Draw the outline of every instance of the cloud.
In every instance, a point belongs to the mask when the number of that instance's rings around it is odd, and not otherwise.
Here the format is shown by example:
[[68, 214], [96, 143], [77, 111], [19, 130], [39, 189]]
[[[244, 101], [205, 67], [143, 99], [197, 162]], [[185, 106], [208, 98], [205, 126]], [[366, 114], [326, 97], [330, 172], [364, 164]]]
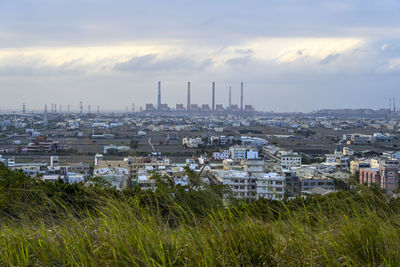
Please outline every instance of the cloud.
[[338, 53], [330, 55], [323, 59], [319, 62], [321, 65], [325, 65], [335, 60], [341, 56], [339, 55], [341, 54]]
[[[76, 101], [77, 94], [85, 102], [97, 101], [106, 107], [119, 108], [122, 104], [119, 96], [136, 101], [137, 106], [154, 101], [154, 81], [162, 80], [169, 93], [165, 96], [166, 103], [184, 102], [184, 81], [192, 81], [194, 96], [198, 102], [208, 103], [210, 97], [202, 92], [214, 79], [217, 83], [219, 101], [226, 102], [226, 87], [232, 84], [234, 91], [242, 79], [246, 83], [246, 102], [264, 110], [280, 109], [283, 102], [294, 109], [311, 109], [340, 103], [351, 106], [355, 98], [338, 99], [334, 104], [329, 95], [334, 92], [357, 95], [358, 103], [373, 107], [380, 105], [380, 101], [398, 89], [400, 71], [398, 37], [400, 32], [399, 1], [347, 0], [326, 1], [288, 0], [274, 1], [256, 0], [252, 1], [240, 0], [235, 1], [151, 0], [147, 1], [71, 0], [23, 0], [19, 1], [0, 1], [0, 103], [30, 101], [43, 104], [43, 96], [55, 91], [63, 101]], [[67, 93], [74, 87], [74, 94]]]
[[162, 57], [156, 54], [149, 54], [147, 55], [134, 57], [124, 62], [119, 63], [115, 65], [114, 69], [118, 71], [171, 71], [188, 70], [192, 70], [201, 71], [212, 65], [212, 60], [208, 58], [203, 60], [197, 61], [192, 58], [182, 56], [178, 56], [166, 58], [162, 58]]
[[0, 76], [18, 76], [22, 77], [26, 76], [61, 75], [77, 75], [83, 71], [84, 69], [79, 60], [73, 60], [65, 62], [59, 65], [54, 65], [46, 61], [46, 58], [38, 55], [34, 56], [12, 55], [14, 56], [2, 57], [0, 61]]
[[250, 56], [245, 56], [243, 57], [238, 57], [232, 58], [226, 61], [225, 64], [226, 65], [234, 66], [241, 65], [246, 65], [250, 60]]
[[240, 54], [244, 54], [249, 55], [254, 54], [254, 50], [251, 48], [245, 49], [247, 48], [242, 48], [244, 49], [236, 49], [235, 52], [236, 53]]

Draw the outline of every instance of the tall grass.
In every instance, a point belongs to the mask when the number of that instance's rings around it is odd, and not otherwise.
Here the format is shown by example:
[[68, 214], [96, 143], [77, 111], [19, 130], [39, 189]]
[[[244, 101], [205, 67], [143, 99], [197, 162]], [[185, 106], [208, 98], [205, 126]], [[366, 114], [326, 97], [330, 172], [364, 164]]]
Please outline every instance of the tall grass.
[[[254, 203], [233, 201], [225, 206], [216, 206], [205, 213], [194, 212], [190, 207], [172, 200], [169, 195], [163, 196], [129, 196], [122, 198], [105, 194], [98, 199], [102, 204], [94, 210], [86, 210], [84, 215], [76, 216], [65, 207], [65, 216], [49, 223], [50, 218], [42, 218], [41, 223], [26, 221], [18, 223], [10, 222], [2, 224], [0, 238], [0, 264], [12, 266], [32, 266], [36, 265], [67, 266], [202, 266], [307, 265], [385, 265], [396, 266], [400, 264], [398, 252], [400, 248], [400, 235], [398, 202], [385, 199], [383, 195], [370, 189], [361, 187], [360, 192], [343, 192], [321, 197], [284, 202], [259, 201]], [[169, 206], [160, 207], [160, 200]], [[142, 198], [152, 198], [151, 202]]]
[[277, 266], [322, 266], [340, 266], [344, 265], [369, 266], [381, 265], [394, 266], [400, 265], [400, 200], [389, 199], [376, 188], [359, 187], [356, 191], [344, 191], [324, 196], [301, 198], [289, 201], [276, 201], [260, 200], [253, 202], [230, 199], [225, 202], [222, 197], [227, 194], [222, 187], [209, 187], [193, 182], [195, 186], [177, 187], [167, 179], [155, 175], [158, 190], [150, 191], [131, 190], [119, 192], [114, 190], [59, 183], [47, 184], [4, 170], [0, 165], [0, 266], [7, 266]]

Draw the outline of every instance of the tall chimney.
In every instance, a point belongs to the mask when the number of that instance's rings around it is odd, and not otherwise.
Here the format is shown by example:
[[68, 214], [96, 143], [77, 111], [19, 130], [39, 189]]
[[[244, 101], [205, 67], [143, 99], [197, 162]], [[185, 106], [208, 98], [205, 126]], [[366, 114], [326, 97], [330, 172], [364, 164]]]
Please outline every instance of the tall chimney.
[[240, 110], [243, 111], [243, 82], [241, 82], [241, 97], [240, 102], [241, 100], [240, 105]]
[[161, 83], [162, 82], [158, 81], [158, 98], [157, 109], [160, 110], [161, 108]]
[[189, 112], [191, 104], [190, 88], [190, 82], [188, 82], [187, 89], [187, 109]]
[[393, 101], [393, 112], [396, 112], [396, 100], [394, 96]]
[[229, 109], [231, 109], [232, 102], [231, 101], [231, 86], [229, 86]]
[[215, 82], [212, 82], [212, 111], [215, 111]]

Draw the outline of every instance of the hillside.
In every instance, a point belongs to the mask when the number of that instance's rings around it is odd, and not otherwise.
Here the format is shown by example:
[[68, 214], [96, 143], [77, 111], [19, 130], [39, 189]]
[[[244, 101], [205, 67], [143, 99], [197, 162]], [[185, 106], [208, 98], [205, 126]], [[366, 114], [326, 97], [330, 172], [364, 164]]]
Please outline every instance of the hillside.
[[62, 182], [46, 183], [12, 171], [0, 165], [0, 266], [71, 266], [217, 266], [292, 265], [400, 265], [400, 257], [398, 253], [400, 247], [400, 200], [386, 198], [382, 192], [375, 188], [360, 187], [354, 191], [344, 191], [322, 197], [301, 198], [289, 201], [275, 201], [259, 200], [255, 202], [238, 201], [233, 199], [223, 200], [222, 196], [228, 194], [223, 187], [210, 187], [201, 184], [189, 170], [190, 185], [186, 187], [175, 187], [173, 183], [164, 177], [154, 176], [157, 183], [157, 191], [140, 191], [134, 190], [118, 191], [103, 187], [101, 181], [95, 181], [91, 187], [80, 184], [69, 185]]

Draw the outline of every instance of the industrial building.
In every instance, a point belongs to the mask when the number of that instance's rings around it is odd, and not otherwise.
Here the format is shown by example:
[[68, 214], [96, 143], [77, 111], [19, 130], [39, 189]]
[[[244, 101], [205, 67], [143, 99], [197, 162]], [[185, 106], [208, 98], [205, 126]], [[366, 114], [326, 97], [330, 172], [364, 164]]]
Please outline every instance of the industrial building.
[[146, 103], [144, 112], [183, 112], [185, 111], [193, 113], [210, 113], [214, 112], [219, 113], [239, 113], [245, 112], [247, 113], [255, 111], [252, 105], [244, 105], [244, 86], [242, 81], [240, 87], [240, 104], [232, 104], [232, 87], [229, 85], [228, 104], [225, 108], [222, 104], [216, 104], [216, 83], [212, 81], [211, 88], [211, 104], [202, 104], [192, 103], [191, 94], [191, 84], [190, 80], [187, 84], [187, 94], [186, 107], [182, 104], [176, 104], [175, 109], [168, 107], [168, 105], [162, 102], [162, 94], [161, 81], [158, 81], [157, 100], [157, 104], [155, 105], [151, 103]]

